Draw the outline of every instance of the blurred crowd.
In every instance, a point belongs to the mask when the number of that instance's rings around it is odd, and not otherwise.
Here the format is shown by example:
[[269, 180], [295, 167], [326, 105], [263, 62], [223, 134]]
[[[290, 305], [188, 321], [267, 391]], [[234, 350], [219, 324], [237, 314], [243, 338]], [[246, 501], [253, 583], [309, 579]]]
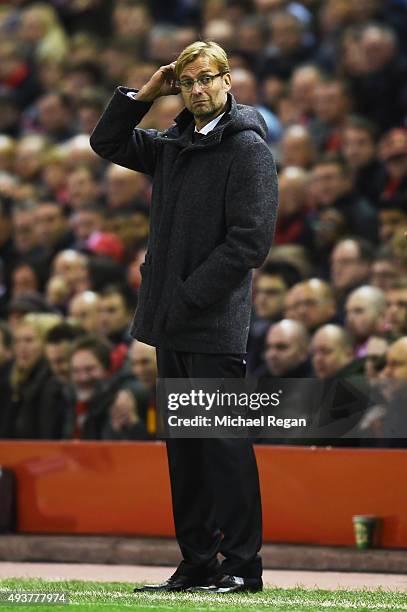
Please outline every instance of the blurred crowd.
[[[252, 322], [248, 347], [248, 373], [261, 378], [333, 378], [364, 377], [375, 389], [374, 399], [361, 417], [358, 432], [372, 432], [384, 438], [396, 430], [403, 382], [407, 380], [407, 45], [407, 3], [403, 0], [51, 0], [46, 2], [0, 0], [0, 438], [101, 439], [154, 439], [156, 433], [155, 348], [129, 338], [128, 328], [136, 306], [140, 272], [148, 241], [151, 185], [147, 176], [106, 162], [92, 151], [88, 139], [116, 85], [140, 88], [160, 65], [172, 62], [186, 45], [200, 38], [216, 41], [227, 50], [230, 60], [233, 93], [239, 103], [256, 106], [268, 125], [268, 141], [279, 169], [280, 205], [274, 244], [263, 267], [254, 273]], [[183, 107], [180, 95], [157, 99], [140, 126], [165, 130]], [[407, 447], [407, 437], [397, 443]]]

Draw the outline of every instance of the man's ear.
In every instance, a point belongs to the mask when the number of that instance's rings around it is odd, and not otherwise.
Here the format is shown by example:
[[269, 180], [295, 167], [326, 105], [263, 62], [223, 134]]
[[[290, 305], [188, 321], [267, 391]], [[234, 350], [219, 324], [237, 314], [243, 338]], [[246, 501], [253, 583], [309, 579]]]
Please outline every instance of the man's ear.
[[230, 90], [232, 86], [231, 81], [231, 77], [230, 73], [225, 73], [227, 74], [223, 75], [223, 80], [226, 91], [228, 91]]

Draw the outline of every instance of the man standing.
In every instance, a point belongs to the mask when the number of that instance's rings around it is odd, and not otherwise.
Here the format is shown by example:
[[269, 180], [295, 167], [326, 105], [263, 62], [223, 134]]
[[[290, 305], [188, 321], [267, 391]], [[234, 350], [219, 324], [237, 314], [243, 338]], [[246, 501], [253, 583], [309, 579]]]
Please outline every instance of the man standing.
[[[260, 266], [266, 258], [273, 239], [277, 210], [277, 179], [273, 158], [266, 144], [266, 124], [254, 108], [237, 104], [230, 92], [231, 81], [227, 55], [217, 43], [198, 41], [184, 49], [175, 62], [161, 67], [139, 91], [119, 86], [90, 137], [91, 146], [101, 156], [115, 163], [150, 175], [153, 180], [149, 244], [141, 269], [142, 279], [138, 304], [131, 330], [133, 337], [156, 347], [158, 378], [243, 378], [246, 372], [245, 357], [250, 318], [252, 269]], [[143, 586], [141, 590], [178, 591], [196, 587], [219, 593], [262, 589], [262, 563], [258, 553], [261, 547], [262, 525], [260, 493], [256, 461], [252, 446], [248, 439], [173, 439], [167, 439], [167, 447], [176, 535], [183, 558], [175, 573], [164, 584]], [[135, 128], [158, 97], [180, 93], [186, 107], [167, 131]], [[222, 564], [216, 559], [219, 551], [224, 557]]]

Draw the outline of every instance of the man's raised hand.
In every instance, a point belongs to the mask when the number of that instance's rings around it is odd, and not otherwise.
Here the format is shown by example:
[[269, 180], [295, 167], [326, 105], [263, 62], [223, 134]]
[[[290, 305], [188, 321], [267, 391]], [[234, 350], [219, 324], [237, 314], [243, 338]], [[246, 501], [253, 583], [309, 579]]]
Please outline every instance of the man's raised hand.
[[152, 76], [149, 80], [140, 90], [134, 98], [141, 101], [152, 102], [157, 98], [162, 96], [175, 95], [180, 92], [180, 88], [176, 86], [175, 61], [170, 64], [161, 66]]

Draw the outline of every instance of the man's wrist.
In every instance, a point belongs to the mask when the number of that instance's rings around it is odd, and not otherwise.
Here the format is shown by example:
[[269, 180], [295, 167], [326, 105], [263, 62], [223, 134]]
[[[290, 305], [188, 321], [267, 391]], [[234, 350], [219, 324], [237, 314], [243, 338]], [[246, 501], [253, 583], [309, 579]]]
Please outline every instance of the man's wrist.
[[143, 91], [143, 89], [140, 89], [137, 93], [135, 92], [131, 92], [135, 95], [132, 95], [133, 99], [143, 102], [147, 102], [150, 103], [154, 101], [156, 97], [156, 96], [152, 95], [152, 93], [147, 91]]

